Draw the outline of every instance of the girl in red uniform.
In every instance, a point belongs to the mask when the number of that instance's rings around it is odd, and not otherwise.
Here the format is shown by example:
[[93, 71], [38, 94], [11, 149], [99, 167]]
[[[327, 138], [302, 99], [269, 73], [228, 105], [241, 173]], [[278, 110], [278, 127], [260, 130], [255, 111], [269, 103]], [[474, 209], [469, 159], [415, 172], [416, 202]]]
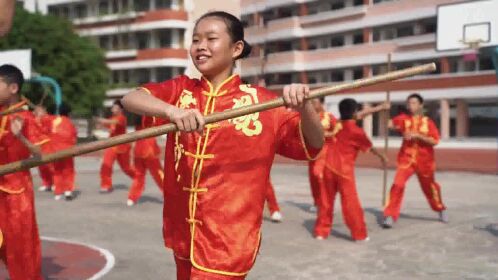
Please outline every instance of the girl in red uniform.
[[296, 159], [304, 160], [316, 156], [323, 144], [323, 131], [318, 116], [310, 102], [303, 99], [309, 94], [308, 86], [297, 84], [284, 87], [283, 94], [286, 104], [298, 112], [280, 108], [240, 117], [205, 126], [204, 115], [267, 101], [279, 97], [264, 88], [242, 84], [239, 76], [232, 74], [235, 60], [249, 56], [251, 47], [245, 42], [242, 22], [232, 15], [224, 12], [212, 12], [200, 17], [195, 26], [190, 54], [197, 69], [202, 73], [203, 77], [199, 80], [181, 76], [164, 82], [147, 84], [124, 97], [123, 104], [127, 110], [143, 115], [151, 116], [147, 122], [157, 124], [169, 121], [175, 124], [181, 131], [169, 134], [166, 149], [164, 191], [164, 224], [163, 231], [166, 246], [173, 249], [176, 263], [178, 279], [244, 279], [254, 263], [260, 245], [262, 217], [271, 166], [276, 153]]
[[[130, 188], [127, 203], [128, 207], [135, 205], [142, 194], [145, 187], [145, 176], [148, 169], [149, 172], [162, 193], [163, 191], [163, 184], [162, 184], [164, 177], [163, 169], [159, 158], [160, 156], [160, 149], [155, 138], [146, 138], [148, 139], [143, 139], [136, 142], [134, 148], [134, 158], [135, 176], [131, 187]], [[138, 118], [136, 122], [135, 128], [137, 131], [143, 129], [142, 119]]]
[[[51, 126], [51, 133], [52, 145], [55, 151], [63, 150], [71, 147], [75, 145], [77, 141], [77, 131], [74, 125], [68, 116], [70, 113], [71, 109], [68, 104], [63, 103], [59, 109], [60, 114], [53, 119]], [[74, 159], [73, 157], [54, 162], [54, 169], [57, 170], [54, 177], [54, 183], [55, 187], [54, 191], [55, 199], [60, 200], [63, 196], [67, 200], [73, 200], [73, 193], [75, 186], [75, 178]]]
[[[135, 171], [130, 161], [131, 145], [129, 144], [123, 144], [118, 146], [107, 149], [104, 152], [100, 173], [101, 183], [100, 192], [103, 193], [111, 192], [113, 190], [112, 185], [112, 181], [113, 163], [117, 160], [119, 165], [126, 175], [133, 179], [135, 175]], [[126, 133], [127, 120], [124, 114], [122, 105], [120, 101], [116, 100], [111, 108], [112, 115], [109, 119], [97, 118], [96, 120], [99, 125], [107, 127], [110, 133], [110, 137], [117, 136]]]

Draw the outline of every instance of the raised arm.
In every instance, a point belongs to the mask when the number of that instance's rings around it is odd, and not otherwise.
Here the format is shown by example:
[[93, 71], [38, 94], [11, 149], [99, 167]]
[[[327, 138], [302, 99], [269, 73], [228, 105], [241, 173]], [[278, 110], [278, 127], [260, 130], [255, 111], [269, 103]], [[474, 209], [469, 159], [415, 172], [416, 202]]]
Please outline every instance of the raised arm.
[[176, 124], [180, 130], [189, 132], [194, 131], [202, 132], [205, 124], [204, 118], [200, 112], [196, 109], [188, 109], [186, 110], [178, 108], [176, 106], [169, 104], [158, 98], [150, 94], [144, 89], [138, 89], [129, 93], [123, 97], [122, 102], [125, 109], [130, 112], [141, 115], [157, 117], [167, 119]]
[[389, 110], [391, 105], [387, 102], [385, 102], [373, 107], [364, 108], [356, 114], [356, 118], [360, 120], [370, 115], [381, 111], [385, 111]]

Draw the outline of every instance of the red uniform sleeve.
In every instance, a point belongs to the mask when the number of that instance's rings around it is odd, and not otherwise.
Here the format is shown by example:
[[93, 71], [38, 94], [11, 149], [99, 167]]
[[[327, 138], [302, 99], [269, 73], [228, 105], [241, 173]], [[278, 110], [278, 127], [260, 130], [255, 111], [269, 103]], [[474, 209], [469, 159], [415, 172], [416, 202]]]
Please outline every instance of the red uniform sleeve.
[[429, 130], [428, 132], [428, 136], [432, 138], [436, 141], [436, 144], [439, 143], [440, 138], [439, 131], [437, 127], [433, 121], [431, 120], [428, 121], [428, 126]]
[[358, 133], [355, 135], [354, 140], [355, 145], [357, 148], [359, 150], [363, 152], [368, 152], [372, 147], [372, 143], [365, 133], [361, 128]]
[[276, 109], [276, 118], [278, 130], [277, 133], [277, 153], [290, 158], [298, 160], [314, 160], [319, 153], [321, 149], [314, 148], [306, 144], [302, 131], [299, 114], [294, 112], [288, 112], [285, 108], [281, 107], [281, 108]]
[[[184, 75], [179, 76], [179, 77], [169, 80], [158, 83], [147, 83], [140, 88], [144, 90], [149, 94], [150, 94], [168, 104], [175, 105], [181, 93], [185, 88], [186, 85], [189, 78]], [[168, 122], [167, 120], [161, 119], [154, 117], [144, 117], [143, 121], [143, 125], [146, 127], [155, 126], [164, 124]]]
[[33, 144], [38, 146], [42, 146], [50, 141], [49, 137], [45, 134], [40, 126], [36, 121], [34, 117], [30, 113], [26, 113], [21, 116], [24, 122], [23, 125], [22, 134]]
[[54, 133], [55, 133], [57, 137], [57, 141], [60, 141], [70, 145], [75, 145], [77, 140], [77, 134], [75, 126], [73, 124], [69, 118], [66, 118], [60, 117], [54, 120]]
[[404, 122], [406, 118], [406, 115], [402, 114], [395, 116], [392, 120], [393, 125], [395, 129], [401, 133], [404, 131]]

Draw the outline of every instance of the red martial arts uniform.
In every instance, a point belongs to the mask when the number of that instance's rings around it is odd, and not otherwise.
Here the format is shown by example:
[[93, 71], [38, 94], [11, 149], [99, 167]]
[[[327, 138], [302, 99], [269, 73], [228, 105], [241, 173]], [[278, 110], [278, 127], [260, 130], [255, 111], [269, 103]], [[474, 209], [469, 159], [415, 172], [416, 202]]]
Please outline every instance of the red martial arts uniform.
[[[65, 116], [55, 116], [52, 122], [51, 131], [52, 146], [55, 151], [63, 150], [71, 147], [75, 145], [77, 141], [77, 131], [71, 120]], [[54, 195], [60, 195], [66, 192], [73, 192], [75, 185], [75, 180], [74, 159], [73, 157], [54, 162], [54, 169], [58, 172], [55, 172], [54, 181], [55, 186]]]
[[[54, 184], [54, 163], [47, 163], [38, 167], [40, 177], [42, 180], [42, 184], [44, 187], [51, 188]], [[42, 132], [46, 135], [51, 139], [51, 132], [52, 122], [55, 116], [49, 115], [48, 114], [35, 119], [42, 130]], [[51, 140], [50, 142], [42, 146], [42, 154], [46, 154], [54, 152], [54, 149], [52, 145]]]
[[[391, 216], [395, 221], [399, 217], [406, 181], [415, 173], [417, 176], [423, 192], [427, 199], [431, 207], [435, 211], [440, 212], [446, 209], [442, 201], [440, 185], [434, 179], [435, 166], [434, 151], [433, 146], [417, 140], [406, 140], [404, 139], [400, 150], [398, 154], [397, 165], [397, 169], [393, 185], [392, 185], [388, 202], [384, 210], [384, 217]], [[394, 118], [393, 123], [394, 127], [402, 134], [409, 132], [421, 134], [433, 138], [437, 143], [439, 140], [439, 133], [437, 128], [433, 121], [425, 116], [411, 116], [403, 114]]]
[[[30, 171], [26, 170], [0, 176], [0, 230], [3, 236], [3, 242], [0, 246], [0, 259], [6, 264], [11, 280], [36, 280], [41, 279], [41, 260], [40, 243], [34, 205], [34, 196]], [[49, 141], [38, 126], [32, 113], [28, 111], [24, 111], [0, 117], [0, 165], [27, 159], [32, 155], [27, 147], [11, 132], [10, 125], [11, 120], [15, 117], [23, 118], [23, 127], [21, 132], [33, 145], [42, 145]], [[24, 103], [18, 103], [10, 108], [20, 107]]]
[[367, 231], [362, 207], [357, 192], [356, 188], [354, 168], [356, 159], [359, 151], [366, 152], [372, 147], [372, 143], [365, 134], [364, 130], [356, 125], [356, 120], [346, 120], [337, 123], [338, 131], [334, 138], [334, 143], [328, 146], [326, 158], [326, 165], [324, 173], [324, 187], [321, 191], [320, 201], [318, 209], [318, 215], [315, 227], [315, 235], [320, 236], [325, 238], [329, 236], [333, 221], [334, 200], [338, 192], [340, 195], [343, 218], [351, 233], [353, 240], [364, 240], [367, 236]]
[[[130, 163], [130, 156], [131, 144], [123, 144], [121, 145], [106, 149], [104, 152], [103, 159], [100, 172], [101, 182], [101, 189], [108, 190], [112, 190], [112, 174], [114, 161], [117, 159], [118, 163], [123, 171], [131, 178], [134, 178], [135, 174], [135, 170]], [[113, 121], [118, 121], [115, 124], [107, 125], [110, 131], [110, 137], [121, 135], [126, 133], [127, 122], [126, 118], [124, 114], [120, 114], [109, 118]]]
[[[177, 266], [177, 279], [244, 279], [254, 263], [260, 244], [262, 217], [271, 166], [276, 153], [296, 159], [306, 160], [316, 155], [320, 150], [306, 147], [300, 127], [299, 113], [288, 112], [284, 107], [207, 125], [203, 134], [178, 132], [169, 134], [166, 146], [164, 192], [164, 226], [163, 230], [166, 246], [173, 249]], [[234, 75], [227, 79], [216, 89], [205, 79], [197, 80], [182, 76], [160, 83], [153, 83], [143, 86], [146, 91], [167, 103], [172, 104], [184, 109], [198, 109], [204, 115], [267, 101], [278, 97], [266, 89], [242, 84], [239, 76]], [[157, 124], [162, 123], [155, 118], [147, 118]]]
[[[142, 194], [145, 186], [145, 181], [146, 171], [149, 170], [149, 171], [160, 190], [163, 192], [163, 184], [162, 184], [164, 177], [163, 169], [159, 158], [160, 154], [160, 149], [155, 138], [149, 138], [140, 140], [135, 143], [134, 152], [134, 160], [135, 176], [129, 192], [128, 198], [134, 202], [138, 201]], [[136, 126], [136, 130], [141, 130], [142, 126]]]
[[275, 193], [273, 185], [269, 179], [268, 181], [268, 185], [266, 193], [266, 198], [267, 206], [270, 212], [270, 214], [273, 214], [275, 212], [279, 212], [280, 210], [279, 206]]
[[335, 117], [331, 113], [325, 112], [321, 112], [320, 115], [321, 123], [325, 133], [325, 142], [321, 152], [315, 160], [309, 162], [309, 167], [308, 169], [310, 185], [314, 205], [317, 206], [320, 198], [320, 189], [321, 189], [320, 185], [323, 184], [323, 175], [325, 167], [326, 160], [326, 156], [328, 148], [333, 142], [333, 137], [335, 133], [335, 125], [337, 121]]

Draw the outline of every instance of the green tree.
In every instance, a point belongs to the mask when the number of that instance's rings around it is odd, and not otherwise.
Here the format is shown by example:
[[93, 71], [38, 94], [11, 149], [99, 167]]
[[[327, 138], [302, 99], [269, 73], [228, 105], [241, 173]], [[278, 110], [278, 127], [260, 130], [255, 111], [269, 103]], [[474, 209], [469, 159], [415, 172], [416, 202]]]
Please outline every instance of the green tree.
[[[71, 105], [74, 113], [87, 115], [102, 107], [103, 102], [108, 84], [110, 71], [106, 68], [104, 52], [88, 38], [81, 37], [75, 32], [71, 23], [67, 20], [48, 15], [48, 16], [37, 13], [33, 14], [17, 7], [12, 29], [8, 36], [0, 39], [0, 50], [15, 49], [32, 49], [32, 67], [34, 71], [44, 76], [49, 76], [55, 79], [61, 86], [63, 94], [63, 100]], [[43, 90], [51, 90], [34, 84], [28, 83], [23, 92], [27, 97], [35, 102], [41, 98]]]

